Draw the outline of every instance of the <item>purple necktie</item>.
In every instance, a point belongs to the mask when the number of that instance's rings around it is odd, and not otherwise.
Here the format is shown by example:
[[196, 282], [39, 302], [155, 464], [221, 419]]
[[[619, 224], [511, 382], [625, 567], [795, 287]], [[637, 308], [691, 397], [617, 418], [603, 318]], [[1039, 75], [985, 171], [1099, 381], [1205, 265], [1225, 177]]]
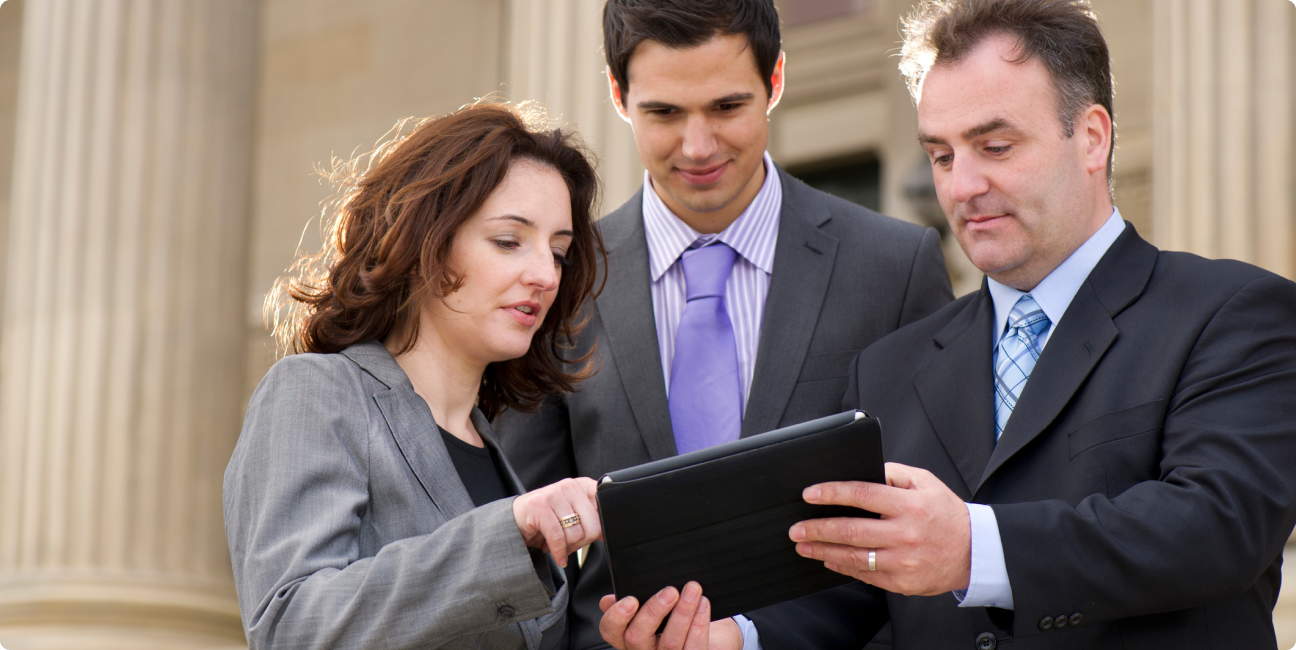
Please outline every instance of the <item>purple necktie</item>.
[[682, 454], [739, 439], [742, 419], [740, 381], [735, 337], [732, 324], [724, 303], [725, 285], [736, 259], [736, 252], [726, 244], [718, 243], [683, 252], [682, 258], [686, 287], [687, 302], [677, 330], [668, 401], [674, 435], [678, 452]]

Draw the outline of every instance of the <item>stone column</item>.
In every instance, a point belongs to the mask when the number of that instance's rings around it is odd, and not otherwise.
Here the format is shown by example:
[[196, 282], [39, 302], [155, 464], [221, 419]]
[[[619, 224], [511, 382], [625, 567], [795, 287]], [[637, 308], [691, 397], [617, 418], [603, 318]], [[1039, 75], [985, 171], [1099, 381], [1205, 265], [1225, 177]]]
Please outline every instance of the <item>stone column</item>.
[[1250, 262], [1289, 277], [1296, 277], [1296, 146], [1296, 7], [1286, 0], [1154, 0], [1154, 147], [1153, 184], [1154, 242], [1162, 248], [1191, 251], [1208, 257], [1226, 257]]
[[639, 160], [630, 126], [619, 117], [610, 99], [605, 73], [606, 65], [602, 49], [602, 8], [605, 0], [510, 0], [507, 7], [506, 28], [505, 91], [512, 101], [536, 100], [545, 105], [554, 126], [574, 127], [597, 157], [597, 171], [603, 184], [603, 213], [617, 208], [637, 191], [642, 183], [643, 168]]
[[221, 515], [221, 478], [241, 422], [242, 317], [255, 52], [259, 4], [253, 0], [43, 0], [25, 4], [13, 193], [0, 365], [0, 640], [9, 648], [167, 648], [227, 646], [243, 642]]

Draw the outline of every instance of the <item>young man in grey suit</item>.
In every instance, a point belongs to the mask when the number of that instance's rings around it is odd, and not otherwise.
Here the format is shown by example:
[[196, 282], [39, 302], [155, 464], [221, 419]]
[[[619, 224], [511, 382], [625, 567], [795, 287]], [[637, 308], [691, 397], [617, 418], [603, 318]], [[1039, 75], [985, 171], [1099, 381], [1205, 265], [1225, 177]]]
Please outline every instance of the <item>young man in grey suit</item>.
[[858, 359], [844, 406], [865, 408], [884, 422], [888, 485], [832, 483], [806, 489], [811, 502], [849, 504], [883, 514], [883, 520], [844, 519], [803, 522], [788, 531], [802, 553], [863, 582], [752, 613], [764, 650], [813, 647], [856, 650], [889, 618], [895, 648], [995, 648], [1010, 639], [1013, 648], [1275, 649], [1272, 615], [1281, 582], [1282, 554], [1296, 515], [1296, 283], [1243, 263], [1156, 250], [1119, 217], [1111, 199], [1112, 85], [1107, 49], [1098, 25], [1083, 0], [944, 0], [926, 3], [909, 25], [902, 61], [917, 100], [920, 141], [931, 158], [939, 198], [960, 245], [989, 278], [981, 289], [867, 349]]
[[[839, 412], [849, 363], [860, 350], [899, 327], [930, 314], [953, 298], [937, 232], [883, 216], [813, 189], [783, 172], [766, 154], [767, 115], [779, 101], [784, 81], [777, 12], [771, 0], [611, 0], [604, 8], [604, 34], [610, 90], [617, 111], [630, 123], [646, 174], [643, 190], [599, 223], [607, 247], [606, 286], [591, 307], [591, 322], [573, 356], [597, 345], [599, 372], [576, 392], [551, 402], [537, 414], [508, 413], [498, 421], [499, 438], [525, 483], [540, 486], [570, 476], [600, 477], [604, 473]], [[599, 599], [613, 591], [601, 544], [594, 544], [581, 570], [573, 570], [574, 606], [570, 622], [574, 649], [601, 645]], [[676, 601], [649, 604], [627, 631], [625, 618], [612, 622], [611, 642], [636, 647], [636, 634], [650, 634]], [[678, 594], [681, 612], [692, 612], [701, 603], [697, 588]], [[678, 614], [665, 632], [670, 642], [690, 616]], [[739, 630], [726, 619], [725, 631]]]

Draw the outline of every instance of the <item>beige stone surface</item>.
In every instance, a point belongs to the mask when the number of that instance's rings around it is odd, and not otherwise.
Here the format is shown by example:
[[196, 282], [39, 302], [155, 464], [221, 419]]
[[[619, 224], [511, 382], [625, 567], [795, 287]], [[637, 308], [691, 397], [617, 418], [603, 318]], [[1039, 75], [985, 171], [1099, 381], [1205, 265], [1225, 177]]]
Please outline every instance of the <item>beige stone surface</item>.
[[274, 359], [274, 346], [262, 325], [262, 299], [273, 283], [292, 261], [299, 246], [312, 252], [320, 246], [320, 204], [334, 192], [314, 171], [336, 157], [346, 158], [369, 150], [402, 117], [442, 114], [502, 88], [502, 0], [375, 0], [364, 2], [345, 0], [262, 0], [255, 127], [257, 135], [252, 168], [252, 214], [247, 275], [242, 312], [247, 335], [247, 361], [243, 392], [248, 396]]
[[17, 118], [19, 57], [21, 39], [23, 0], [11, 0], [0, 4], [0, 307], [4, 304], [5, 263], [7, 247], [6, 240], [11, 197], [13, 150]]
[[0, 331], [0, 635], [12, 648], [64, 646], [50, 638], [81, 635], [85, 626], [112, 625], [139, 639], [138, 647], [170, 647], [171, 641], [144, 642], [155, 633], [237, 642], [242, 638], [221, 514], [221, 476], [238, 431], [242, 387], [240, 306], [244, 281], [256, 13], [255, 0], [190, 0], [184, 3], [27, 3], [24, 8], [3, 327]]
[[1274, 613], [1274, 625], [1279, 648], [1283, 650], [1296, 647], [1296, 544], [1289, 544], [1284, 554], [1282, 589]]

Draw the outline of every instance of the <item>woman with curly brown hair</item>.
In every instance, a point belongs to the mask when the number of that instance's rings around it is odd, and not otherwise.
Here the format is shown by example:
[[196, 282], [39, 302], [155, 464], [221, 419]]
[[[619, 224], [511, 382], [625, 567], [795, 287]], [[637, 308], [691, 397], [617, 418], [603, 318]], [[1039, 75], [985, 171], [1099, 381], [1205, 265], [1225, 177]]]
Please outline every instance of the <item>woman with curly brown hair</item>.
[[488, 420], [505, 407], [527, 410], [551, 392], [570, 390], [583, 376], [564, 354], [581, 325], [578, 309], [594, 290], [596, 261], [604, 252], [592, 218], [598, 183], [586, 156], [567, 134], [528, 127], [525, 113], [505, 105], [479, 103], [424, 122], [370, 154], [368, 169], [350, 166], [349, 189], [336, 212], [323, 253], [300, 260], [268, 299], [268, 310], [289, 315], [276, 323], [276, 336], [296, 354], [278, 361], [256, 389], [225, 477], [224, 512], [237, 591], [251, 648], [547, 648], [563, 645], [568, 592], [562, 570], [570, 553], [600, 536], [592, 479], [571, 479], [526, 493], [492, 438]]

